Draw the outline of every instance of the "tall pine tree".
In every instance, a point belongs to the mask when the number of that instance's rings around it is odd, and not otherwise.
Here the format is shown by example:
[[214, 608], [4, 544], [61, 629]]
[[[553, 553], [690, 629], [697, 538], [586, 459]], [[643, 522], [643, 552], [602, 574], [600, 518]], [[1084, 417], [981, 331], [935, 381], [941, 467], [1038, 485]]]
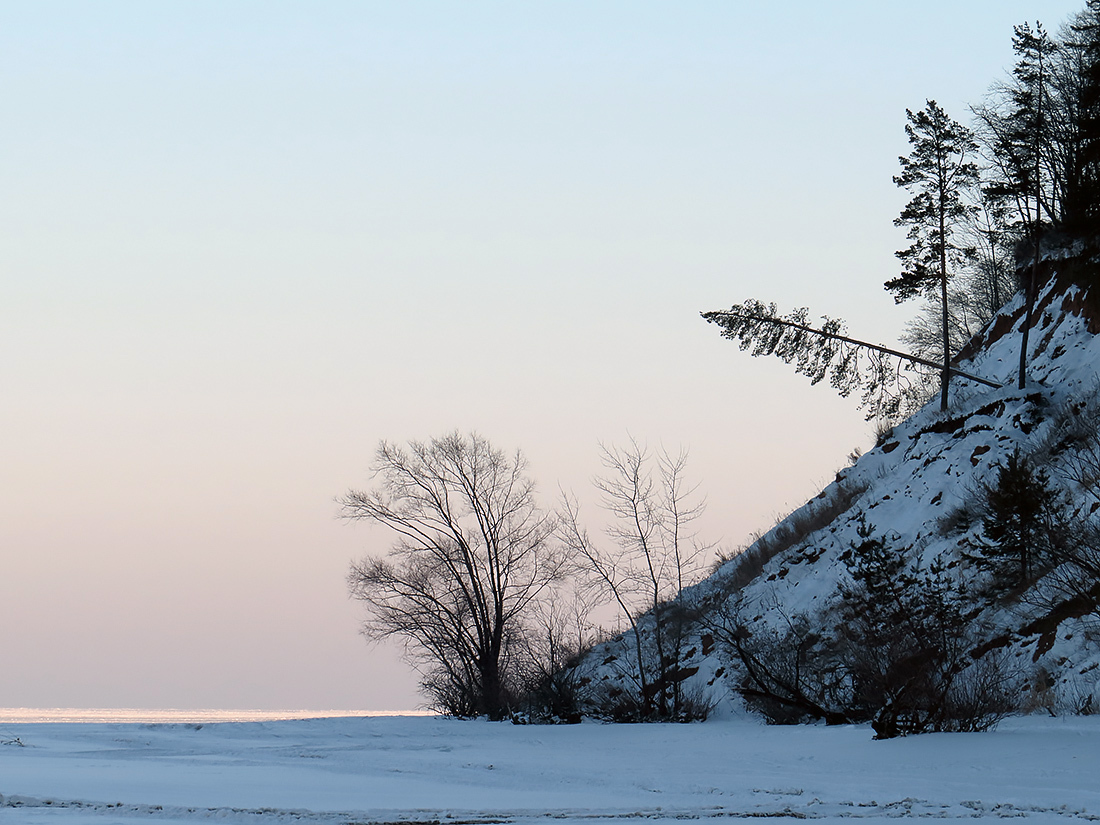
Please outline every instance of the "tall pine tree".
[[1039, 22], [1033, 28], [1029, 23], [1014, 27], [1013, 49], [1017, 57], [1010, 82], [997, 86], [993, 103], [974, 108], [991, 165], [985, 172], [990, 177], [984, 191], [991, 200], [1005, 210], [1007, 222], [1016, 228], [1021, 237], [1032, 238], [1043, 221], [1056, 224], [1060, 221], [1061, 193], [1054, 184], [1063, 177], [1055, 144], [1059, 141], [1055, 133], [1065, 125], [1059, 123], [1054, 92], [1058, 46]]
[[1072, 130], [1068, 137], [1072, 147], [1066, 172], [1066, 188], [1064, 210], [1064, 221], [1067, 229], [1077, 237], [1096, 242], [1097, 222], [1100, 218], [1100, 0], [1089, 0], [1084, 11], [1077, 16], [1067, 32], [1065, 45], [1072, 69], [1068, 76], [1068, 88], [1064, 91], [1069, 103], [1068, 113], [1072, 115]]
[[1013, 70], [1015, 86], [1011, 94], [1014, 106], [1005, 136], [1010, 159], [1008, 176], [1004, 183], [1007, 195], [1015, 198], [1021, 209], [1032, 251], [1032, 264], [1026, 292], [1027, 309], [1022, 335], [1017, 386], [1022, 390], [1026, 386], [1029, 332], [1034, 323], [1034, 311], [1038, 288], [1038, 273], [1044, 217], [1052, 223], [1058, 220], [1056, 188], [1046, 185], [1055, 179], [1054, 172], [1044, 173], [1045, 161], [1052, 156], [1052, 129], [1054, 119], [1048, 110], [1050, 106], [1051, 62], [1058, 49], [1041, 24], [1037, 23], [1035, 29], [1026, 24], [1014, 28], [1013, 48], [1019, 58]]
[[908, 227], [909, 247], [896, 253], [905, 268], [900, 276], [885, 283], [886, 289], [894, 293], [897, 303], [919, 295], [940, 303], [942, 322], [941, 410], [947, 410], [951, 355], [948, 284], [957, 267], [968, 257], [969, 249], [955, 240], [975, 210], [967, 200], [966, 193], [978, 182], [978, 167], [971, 159], [977, 151], [977, 144], [971, 131], [949, 117], [935, 101], [928, 100], [925, 109], [915, 113], [908, 109], [905, 129], [911, 148], [911, 154], [898, 158], [903, 171], [893, 181], [911, 194], [912, 198], [895, 221], [895, 225]]

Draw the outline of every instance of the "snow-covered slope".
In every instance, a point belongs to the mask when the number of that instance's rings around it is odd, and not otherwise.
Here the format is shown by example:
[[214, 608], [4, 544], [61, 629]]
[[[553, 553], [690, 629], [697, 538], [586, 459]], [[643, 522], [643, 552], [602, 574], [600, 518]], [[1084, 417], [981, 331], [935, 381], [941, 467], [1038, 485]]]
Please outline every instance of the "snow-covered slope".
[[[761, 573], [745, 584], [745, 567], [737, 556], [684, 595], [687, 601], [702, 605], [708, 617], [735, 598], [754, 627], [782, 630], [796, 616], [819, 622], [835, 606], [839, 587], [850, 578], [841, 556], [859, 540], [857, 533], [861, 520], [914, 560], [926, 563], [939, 556], [963, 579], [980, 575], [963, 557], [981, 535], [982, 519], [975, 516], [984, 485], [996, 479], [998, 467], [1016, 450], [1042, 463], [1064, 493], [1072, 522], [1083, 526], [1100, 505], [1100, 491], [1069, 481], [1061, 471], [1067, 452], [1058, 450], [1068, 431], [1100, 424], [1100, 320], [1085, 290], [1053, 277], [1041, 294], [1030, 339], [1029, 378], [1026, 390], [1016, 388], [1024, 307], [1019, 295], [972, 345], [962, 368], [1005, 384], [998, 390], [953, 380], [951, 410], [940, 414], [937, 399], [882, 437], [879, 444], [841, 472], [819, 495], [786, 518], [745, 552], [770, 556]], [[1022, 707], [1043, 687], [1042, 705], [1062, 710], [1100, 709], [1100, 614], [1050, 615], [1050, 606], [1027, 605], [1026, 600], [986, 609], [987, 636], [1010, 656]], [[691, 674], [684, 686], [701, 690], [727, 709], [741, 707], [733, 692], [739, 678], [737, 661], [714, 640], [705, 616], [690, 632], [679, 667]], [[585, 663], [594, 682], [630, 688], [632, 666], [628, 640], [618, 637], [594, 650]]]

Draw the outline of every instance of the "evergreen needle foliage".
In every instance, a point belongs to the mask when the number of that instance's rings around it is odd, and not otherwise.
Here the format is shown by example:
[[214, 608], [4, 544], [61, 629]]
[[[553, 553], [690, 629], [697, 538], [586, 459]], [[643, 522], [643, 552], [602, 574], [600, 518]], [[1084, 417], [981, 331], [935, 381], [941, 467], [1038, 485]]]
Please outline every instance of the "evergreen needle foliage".
[[1016, 449], [998, 472], [996, 482], [986, 492], [987, 516], [982, 522], [987, 541], [980, 546], [981, 554], [974, 559], [993, 573], [995, 589], [1025, 588], [1033, 579], [1039, 562], [1050, 554], [1054, 533], [1056, 493], [1045, 470], [1036, 467]]
[[[907, 353], [848, 337], [842, 320], [822, 316], [820, 326], [811, 326], [808, 308], [799, 308], [786, 315], [779, 315], [776, 305], [750, 299], [725, 311], [702, 312], [704, 319], [719, 326], [723, 337], [737, 342], [742, 350], [754, 356], [775, 355], [817, 384], [828, 376], [830, 385], [844, 398], [857, 391], [860, 395], [860, 406], [868, 411], [867, 418], [893, 419], [905, 408], [922, 400], [922, 381], [911, 370], [915, 367], [943, 369], [941, 364]], [[948, 372], [993, 387], [1000, 385], [948, 366]]]
[[915, 296], [924, 296], [938, 301], [941, 312], [941, 410], [947, 410], [951, 354], [950, 318], [948, 285], [958, 267], [975, 254], [972, 248], [963, 246], [956, 240], [977, 210], [964, 197], [978, 182], [978, 167], [970, 158], [976, 154], [978, 146], [971, 131], [949, 117], [934, 100], [929, 100], [925, 109], [915, 113], [908, 109], [905, 131], [912, 149], [910, 155], [898, 158], [903, 171], [893, 181], [913, 196], [894, 223], [908, 228], [909, 247], [896, 253], [904, 268], [901, 275], [884, 284], [899, 303]]

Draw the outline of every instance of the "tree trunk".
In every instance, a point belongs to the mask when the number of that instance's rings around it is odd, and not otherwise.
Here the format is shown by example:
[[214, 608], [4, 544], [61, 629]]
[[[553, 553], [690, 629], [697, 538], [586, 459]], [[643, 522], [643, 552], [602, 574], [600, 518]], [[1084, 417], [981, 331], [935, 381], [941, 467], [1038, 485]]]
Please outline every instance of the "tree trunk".
[[1034, 308], [1036, 300], [1038, 273], [1040, 258], [1040, 230], [1042, 193], [1041, 177], [1040, 136], [1042, 131], [1043, 95], [1043, 68], [1042, 53], [1040, 49], [1039, 58], [1039, 75], [1038, 98], [1036, 113], [1037, 127], [1035, 131], [1034, 153], [1035, 157], [1035, 212], [1032, 224], [1032, 235], [1034, 247], [1034, 254], [1031, 274], [1027, 294], [1027, 308], [1021, 346], [1018, 386], [1020, 390], [1025, 389], [1027, 373], [1027, 355], [1030, 329], [1034, 322]]
[[499, 672], [499, 662], [495, 660], [483, 662], [481, 667], [482, 689], [484, 707], [482, 711], [492, 720], [497, 721], [503, 718], [507, 709]]
[[941, 412], [946, 412], [948, 408], [948, 399], [951, 355], [950, 350], [950, 334], [948, 304], [948, 283], [946, 244], [946, 211], [945, 171], [941, 171], [941, 197], [939, 214], [940, 232], [940, 280], [942, 323], [943, 357], [940, 379], [941, 385], [941, 401], [940, 408]]
[[1036, 300], [1037, 284], [1037, 274], [1039, 262], [1039, 252], [1038, 239], [1036, 234], [1035, 247], [1035, 256], [1033, 262], [1027, 291], [1026, 308], [1021, 346], [1019, 367], [1018, 388], [1021, 390], [1025, 389], [1027, 374], [1027, 359], [1029, 336], [1030, 329], [1034, 321], [1034, 308]]

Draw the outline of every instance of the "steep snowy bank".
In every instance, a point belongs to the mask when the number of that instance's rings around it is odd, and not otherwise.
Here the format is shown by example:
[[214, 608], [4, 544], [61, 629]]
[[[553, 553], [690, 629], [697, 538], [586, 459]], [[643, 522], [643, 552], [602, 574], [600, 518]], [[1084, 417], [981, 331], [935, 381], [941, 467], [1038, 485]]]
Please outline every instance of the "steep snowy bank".
[[[1031, 338], [1027, 389], [1015, 389], [1024, 309], [1018, 296], [973, 344], [963, 368], [1005, 384], [998, 390], [954, 380], [952, 408], [943, 414], [934, 402], [885, 434], [876, 447], [836, 474], [836, 480], [750, 547], [745, 555], [769, 559], [758, 576], [745, 584], [745, 565], [737, 557], [683, 595], [704, 614], [692, 627], [678, 667], [687, 690], [701, 690], [722, 707], [740, 708], [733, 694], [740, 677], [739, 663], [709, 630], [715, 616], [735, 600], [750, 629], [781, 632], [796, 619], [824, 628], [836, 623], [840, 587], [851, 580], [843, 556], [861, 540], [861, 524], [916, 565], [939, 559], [958, 580], [972, 584], [981, 575], [966, 558], [982, 540], [981, 498], [1003, 464], [1017, 450], [1047, 468], [1057, 483], [1071, 530], [1091, 524], [1100, 501], [1098, 484], [1069, 480], [1063, 470], [1083, 432], [1095, 441], [1100, 418], [1100, 316], [1085, 290], [1053, 278], [1041, 294]], [[1024, 599], [985, 608], [981, 620], [987, 641], [1008, 657], [1016, 697], [1024, 708], [1029, 702], [1062, 711], [1100, 708], [1100, 613], [1077, 604], [1059, 610]], [[581, 666], [592, 683], [614, 690], [635, 690], [630, 641], [620, 637], [598, 647]]]

